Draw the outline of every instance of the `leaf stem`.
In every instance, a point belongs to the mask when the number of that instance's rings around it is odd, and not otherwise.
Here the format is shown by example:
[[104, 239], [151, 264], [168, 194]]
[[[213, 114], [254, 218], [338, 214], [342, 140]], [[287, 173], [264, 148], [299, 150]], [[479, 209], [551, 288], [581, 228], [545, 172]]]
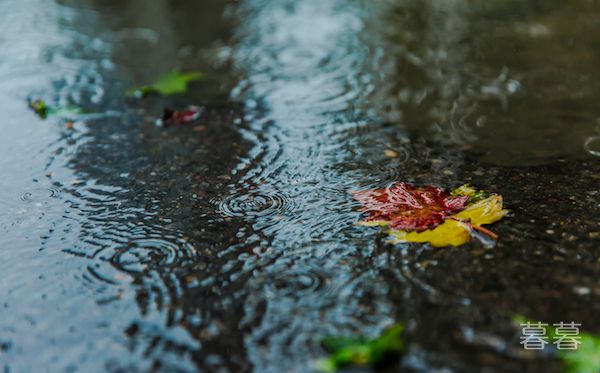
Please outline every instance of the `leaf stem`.
[[470, 228], [477, 230], [491, 237], [492, 239], [496, 240], [500, 237], [499, 236], [493, 232], [479, 225], [475, 225], [470, 222], [471, 221], [453, 218], [449, 218], [451, 219], [465, 224]]
[[482, 226], [469, 224], [470, 226], [470, 227], [483, 233], [486, 234], [495, 240], [496, 240], [500, 237], [498, 235], [491, 231], [483, 227]]

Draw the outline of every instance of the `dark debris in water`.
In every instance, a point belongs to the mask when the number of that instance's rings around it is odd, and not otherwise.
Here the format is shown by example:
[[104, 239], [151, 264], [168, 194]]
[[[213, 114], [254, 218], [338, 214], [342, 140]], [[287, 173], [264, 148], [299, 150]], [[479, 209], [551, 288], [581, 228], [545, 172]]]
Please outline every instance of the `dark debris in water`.
[[196, 106], [191, 105], [186, 108], [182, 110], [175, 110], [171, 108], [167, 107], [164, 109], [162, 118], [157, 120], [157, 125], [166, 127], [173, 125], [180, 125], [192, 122], [198, 120], [203, 112], [203, 108]]

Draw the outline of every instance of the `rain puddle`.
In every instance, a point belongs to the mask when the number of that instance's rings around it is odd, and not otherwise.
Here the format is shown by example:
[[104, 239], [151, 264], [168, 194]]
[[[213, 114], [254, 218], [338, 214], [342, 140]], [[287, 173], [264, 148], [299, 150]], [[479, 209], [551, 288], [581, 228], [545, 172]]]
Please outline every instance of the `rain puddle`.
[[[4, 176], [0, 191], [0, 366], [5, 371], [199, 371], [314, 372], [312, 361], [327, 355], [320, 341], [330, 335], [376, 336], [392, 324], [403, 323], [406, 352], [383, 370], [421, 372], [562, 371], [556, 355], [529, 351], [519, 344], [521, 330], [512, 321], [515, 314], [546, 322], [575, 321], [588, 333], [599, 333], [600, 183], [600, 58], [598, 52], [600, 13], [595, 1], [518, 1], [339, 1], [335, 0], [210, 2], [21, 0], [0, 3], [0, 108], [3, 112], [0, 166]], [[476, 240], [460, 247], [436, 248], [422, 244], [389, 244], [378, 229], [358, 226], [360, 204], [352, 198], [351, 191], [385, 187], [396, 181], [453, 188], [468, 183], [502, 195], [510, 215], [492, 227], [500, 238], [497, 244]], [[147, 84], [171, 69], [203, 72], [207, 78], [190, 84], [186, 94], [135, 99], [124, 95], [132, 87]], [[202, 107], [198, 121], [176, 126], [156, 127], [165, 106], [183, 110], [191, 104]], [[84, 113], [39, 118], [27, 105], [34, 100], [84, 109]]]

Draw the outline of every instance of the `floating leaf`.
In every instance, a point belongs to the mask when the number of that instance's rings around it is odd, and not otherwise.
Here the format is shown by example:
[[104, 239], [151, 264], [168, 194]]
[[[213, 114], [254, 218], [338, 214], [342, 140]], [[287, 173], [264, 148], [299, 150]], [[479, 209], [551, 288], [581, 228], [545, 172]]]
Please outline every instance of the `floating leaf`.
[[495, 194], [490, 195], [466, 185], [461, 186], [448, 195], [438, 188], [431, 187], [417, 188], [409, 184], [401, 183], [385, 189], [355, 192], [354, 197], [364, 204], [363, 211], [369, 212], [367, 218], [359, 224], [370, 226], [387, 226], [393, 242], [401, 243], [406, 242], [429, 243], [435, 247], [452, 246], [459, 246], [468, 242], [474, 229], [486, 234], [492, 238], [497, 240], [497, 235], [481, 226], [500, 220], [508, 212], [503, 209], [502, 197]]
[[171, 95], [181, 93], [185, 93], [187, 90], [187, 86], [189, 82], [200, 80], [204, 78], [204, 74], [197, 72], [193, 72], [181, 73], [176, 70], [172, 70], [172, 71], [159, 77], [157, 81], [152, 84], [128, 91], [127, 95], [139, 98], [143, 98], [150, 94], [155, 93], [163, 95]]
[[390, 328], [375, 339], [332, 337], [326, 338], [323, 342], [324, 347], [331, 352], [331, 357], [322, 359], [316, 361], [316, 368], [321, 371], [326, 372], [333, 372], [344, 366], [353, 365], [370, 365], [380, 362], [388, 355], [401, 353], [404, 349], [404, 344], [401, 337], [404, 328], [402, 324], [396, 324]]
[[400, 230], [390, 230], [389, 232], [393, 242], [400, 243], [410, 242], [423, 243], [429, 242], [432, 246], [438, 247], [449, 246], [460, 246], [470, 241], [471, 235], [469, 228], [462, 222], [452, 220], [448, 220], [432, 230], [428, 230], [423, 232], [411, 232]]
[[188, 123], [197, 120], [200, 116], [202, 112], [202, 108], [197, 106], [192, 105], [185, 109], [186, 110], [176, 111], [170, 108], [165, 108], [164, 110], [163, 117], [157, 121], [157, 124], [162, 126], [177, 125]]
[[452, 246], [459, 246], [465, 244], [470, 240], [473, 229], [481, 231], [494, 238], [498, 237], [480, 225], [489, 224], [499, 220], [506, 215], [507, 211], [502, 208], [502, 197], [498, 195], [492, 195], [492, 196], [470, 205], [464, 210], [450, 217], [442, 224], [431, 230], [421, 232], [398, 230], [391, 230], [390, 233], [394, 242], [419, 242], [423, 243], [428, 242], [435, 247]]
[[48, 108], [44, 100], [35, 100], [35, 101], [29, 103], [30, 108], [41, 118], [44, 119], [47, 117], [48, 113]]
[[449, 216], [464, 209], [469, 196], [462, 196], [454, 197], [447, 194], [440, 188], [429, 186], [420, 188], [406, 183], [397, 183], [388, 188], [354, 192], [354, 198], [363, 203], [364, 207], [362, 211], [369, 212], [365, 222], [387, 222], [390, 228], [412, 231], [422, 231], [437, 226]]
[[48, 116], [62, 116], [64, 117], [69, 116], [73, 116], [77, 115], [84, 114], [84, 112], [81, 108], [74, 106], [66, 106], [64, 107], [52, 107], [48, 109]]
[[453, 220], [457, 220], [467, 222], [474, 226], [478, 226], [495, 222], [501, 219], [506, 215], [508, 211], [503, 209], [503, 198], [499, 195], [493, 195], [489, 197], [469, 205], [465, 210], [456, 214], [451, 217]]
[[45, 101], [41, 100], [36, 100], [29, 103], [30, 108], [34, 110], [34, 111], [40, 118], [45, 119], [49, 116], [61, 116], [65, 117], [78, 115], [84, 113], [82, 109], [78, 107], [74, 106], [54, 107], [48, 106]]

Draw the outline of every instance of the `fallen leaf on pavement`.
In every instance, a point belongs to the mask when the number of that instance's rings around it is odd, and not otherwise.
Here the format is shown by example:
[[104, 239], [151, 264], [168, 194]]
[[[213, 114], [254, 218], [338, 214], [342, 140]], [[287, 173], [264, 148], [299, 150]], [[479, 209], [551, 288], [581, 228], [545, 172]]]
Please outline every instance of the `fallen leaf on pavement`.
[[429, 186], [425, 187], [417, 187], [404, 183], [398, 183], [388, 188], [354, 192], [354, 197], [364, 205], [362, 211], [369, 213], [360, 225], [387, 227], [393, 242], [408, 242], [429, 243], [434, 247], [453, 246], [459, 246], [468, 242], [472, 236], [474, 230], [481, 232], [495, 240], [498, 236], [482, 226], [502, 219], [508, 213], [503, 208], [503, 200], [501, 196], [496, 194], [489, 194], [464, 185], [448, 194], [439, 188]]
[[397, 183], [387, 188], [353, 192], [354, 198], [363, 203], [363, 211], [368, 213], [365, 222], [377, 223], [384, 222], [391, 228], [413, 231], [422, 231], [437, 226], [449, 216], [464, 209], [469, 196], [451, 196], [439, 188], [430, 186], [424, 187], [418, 187], [405, 183]]

